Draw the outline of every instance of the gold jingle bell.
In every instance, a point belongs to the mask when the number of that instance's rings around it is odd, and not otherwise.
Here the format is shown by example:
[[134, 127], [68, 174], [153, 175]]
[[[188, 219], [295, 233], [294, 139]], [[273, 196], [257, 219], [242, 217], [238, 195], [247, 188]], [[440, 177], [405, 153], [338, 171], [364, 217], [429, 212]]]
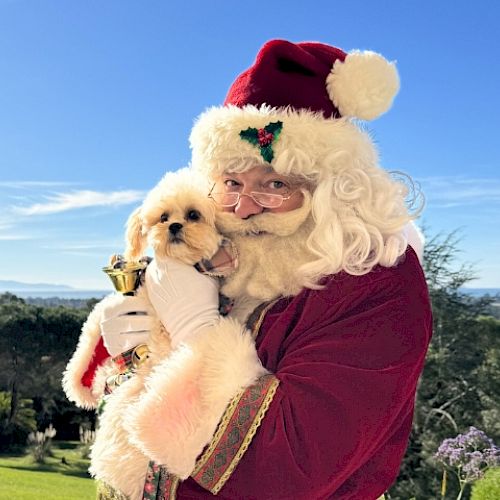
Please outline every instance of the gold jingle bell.
[[123, 256], [114, 254], [110, 260], [110, 265], [103, 268], [103, 271], [109, 276], [115, 288], [119, 293], [128, 294], [133, 293], [138, 287], [142, 273], [147, 266], [148, 262], [144, 260], [136, 261], [125, 261]]
[[145, 362], [148, 357], [149, 353], [149, 350], [146, 344], [140, 344], [134, 349], [131, 357], [131, 361], [133, 368], [137, 368]]

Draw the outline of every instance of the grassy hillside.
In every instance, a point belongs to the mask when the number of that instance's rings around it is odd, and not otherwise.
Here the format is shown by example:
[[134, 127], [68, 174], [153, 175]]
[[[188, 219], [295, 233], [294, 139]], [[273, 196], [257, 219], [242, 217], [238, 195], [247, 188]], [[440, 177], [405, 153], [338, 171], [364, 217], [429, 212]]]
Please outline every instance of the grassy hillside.
[[31, 500], [37, 498], [43, 498], [49, 500], [94, 500], [96, 495], [94, 482], [87, 474], [88, 461], [82, 458], [77, 448], [80, 444], [76, 442], [54, 442], [53, 457], [48, 457], [45, 464], [37, 464], [28, 456], [10, 456], [0, 455], [0, 499]]

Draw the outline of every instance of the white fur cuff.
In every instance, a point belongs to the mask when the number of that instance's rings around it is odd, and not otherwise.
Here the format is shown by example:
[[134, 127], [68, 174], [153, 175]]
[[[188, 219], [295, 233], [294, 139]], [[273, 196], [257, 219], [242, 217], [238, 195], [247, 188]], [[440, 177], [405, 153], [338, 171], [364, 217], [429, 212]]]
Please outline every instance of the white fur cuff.
[[130, 407], [124, 424], [130, 433], [130, 439], [146, 455], [182, 479], [187, 478], [193, 470], [198, 456], [211, 440], [227, 405], [232, 398], [267, 372], [260, 363], [251, 334], [237, 321], [223, 317], [218, 325], [206, 330], [188, 344], [183, 344], [166, 360], [155, 368], [146, 382], [146, 390], [137, 403]]
[[96, 373], [93, 377], [93, 381], [91, 387], [83, 385], [82, 380], [90, 365], [96, 353], [97, 346], [101, 338], [100, 321], [102, 314], [102, 309], [114, 295], [110, 295], [97, 304], [88, 317], [82, 328], [82, 332], [76, 349], [64, 372], [62, 383], [64, 391], [70, 401], [74, 402], [78, 406], [87, 409], [91, 409], [96, 407], [104, 389], [103, 376], [98, 376], [104, 367], [97, 367]]

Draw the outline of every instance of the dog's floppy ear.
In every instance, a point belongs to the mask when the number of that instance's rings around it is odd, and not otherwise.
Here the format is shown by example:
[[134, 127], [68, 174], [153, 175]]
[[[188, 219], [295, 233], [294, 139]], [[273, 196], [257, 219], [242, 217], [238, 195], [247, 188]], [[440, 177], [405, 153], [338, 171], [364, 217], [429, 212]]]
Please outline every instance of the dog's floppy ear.
[[126, 233], [125, 237], [126, 241], [126, 248], [124, 254], [125, 260], [136, 260], [141, 257], [146, 245], [146, 239], [142, 230], [141, 207], [137, 207], [129, 217], [126, 226]]

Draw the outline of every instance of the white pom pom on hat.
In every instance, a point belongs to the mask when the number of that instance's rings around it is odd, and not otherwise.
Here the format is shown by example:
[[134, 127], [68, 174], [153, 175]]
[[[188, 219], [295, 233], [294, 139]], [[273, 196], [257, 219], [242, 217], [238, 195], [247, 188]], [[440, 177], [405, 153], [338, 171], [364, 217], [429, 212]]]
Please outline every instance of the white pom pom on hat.
[[347, 54], [344, 61], [337, 59], [334, 63], [330, 73], [327, 77], [326, 84], [329, 97], [338, 109], [342, 116], [354, 117], [366, 120], [373, 120], [385, 112], [391, 107], [393, 100], [399, 89], [399, 77], [394, 63], [389, 62], [381, 55], [371, 51], [355, 51]]

